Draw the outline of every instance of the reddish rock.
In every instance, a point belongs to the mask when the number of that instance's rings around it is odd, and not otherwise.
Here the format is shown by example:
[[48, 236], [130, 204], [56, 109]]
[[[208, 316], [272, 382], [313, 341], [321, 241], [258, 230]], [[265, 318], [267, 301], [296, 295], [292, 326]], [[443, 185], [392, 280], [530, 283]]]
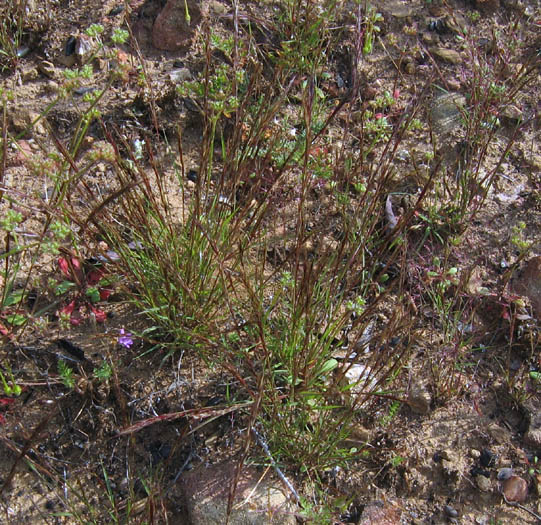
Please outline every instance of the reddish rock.
[[502, 491], [508, 501], [521, 503], [525, 501], [527, 497], [528, 493], [528, 483], [522, 478], [518, 476], [511, 476], [510, 478], [504, 481]]
[[541, 256], [537, 256], [530, 259], [526, 264], [520, 275], [513, 283], [513, 291], [518, 294], [528, 297], [534, 310], [534, 315], [539, 319], [541, 319]]
[[[167, 4], [158, 15], [154, 23], [152, 31], [152, 43], [155, 48], [168, 51], [176, 51], [186, 47], [191, 44], [195, 29], [201, 18], [201, 11], [199, 4], [196, 0], [168, 0]], [[187, 18], [186, 7], [189, 14], [189, 22]]]
[[381, 501], [374, 501], [365, 506], [361, 518], [360, 525], [401, 525], [401, 520], [402, 510], [397, 506], [388, 501], [385, 502]]
[[[242, 470], [237, 484], [234, 505], [229, 521], [230, 525], [294, 525], [296, 521], [293, 508], [288, 499], [290, 495], [284, 488], [281, 483], [269, 476], [261, 479], [261, 472], [251, 466], [245, 466]], [[229, 491], [235, 477], [237, 465], [233, 460], [209, 466], [201, 465], [193, 470], [184, 474], [179, 480], [186, 504], [189, 523], [193, 525], [223, 525], [226, 517]]]
[[18, 146], [15, 154], [10, 160], [8, 156], [8, 166], [20, 166], [26, 163], [33, 156], [33, 152], [29, 143], [25, 140], [19, 140], [17, 143]]

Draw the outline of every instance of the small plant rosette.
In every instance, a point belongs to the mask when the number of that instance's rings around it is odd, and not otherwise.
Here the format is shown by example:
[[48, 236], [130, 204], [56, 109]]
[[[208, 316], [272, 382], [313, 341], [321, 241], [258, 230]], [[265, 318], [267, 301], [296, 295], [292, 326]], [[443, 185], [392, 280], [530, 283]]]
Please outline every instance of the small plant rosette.
[[65, 279], [57, 286], [57, 296], [76, 288], [75, 296], [69, 303], [58, 311], [59, 318], [69, 318], [70, 325], [78, 325], [92, 315], [99, 324], [105, 322], [107, 315], [105, 311], [95, 305], [100, 302], [105, 301], [110, 297], [112, 290], [109, 280], [106, 278], [107, 272], [103, 266], [90, 266], [86, 268], [77, 257], [59, 257], [58, 266], [62, 275]]

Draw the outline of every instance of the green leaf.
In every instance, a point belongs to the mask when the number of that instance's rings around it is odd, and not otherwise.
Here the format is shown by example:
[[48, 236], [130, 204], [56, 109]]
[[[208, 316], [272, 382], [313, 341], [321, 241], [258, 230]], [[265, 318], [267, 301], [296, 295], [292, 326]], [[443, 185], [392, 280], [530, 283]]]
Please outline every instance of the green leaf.
[[14, 326], [19, 326], [23, 325], [26, 321], [26, 317], [20, 314], [12, 314], [7, 316], [6, 317], [6, 322]]
[[325, 362], [322, 367], [318, 375], [322, 375], [327, 373], [333, 370], [338, 366], [338, 362], [336, 359], [332, 358]]
[[90, 287], [86, 290], [85, 294], [89, 300], [93, 303], [97, 303], [100, 299], [100, 295], [99, 290], [95, 287]]
[[74, 282], [70, 281], [61, 281], [63, 282], [59, 283], [54, 291], [55, 295], [59, 296], [64, 294], [74, 287], [76, 286]]
[[20, 303], [23, 298], [23, 290], [18, 290], [9, 294], [4, 301], [3, 306], [3, 307], [7, 307]]

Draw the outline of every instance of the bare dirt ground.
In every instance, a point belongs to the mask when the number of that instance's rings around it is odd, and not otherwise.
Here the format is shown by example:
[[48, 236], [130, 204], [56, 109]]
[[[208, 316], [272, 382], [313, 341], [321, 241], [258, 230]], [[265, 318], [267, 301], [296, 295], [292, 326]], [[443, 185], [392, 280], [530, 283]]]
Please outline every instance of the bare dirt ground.
[[[225, 415], [198, 430], [193, 423], [183, 419], [154, 424], [128, 436], [118, 437], [118, 431], [148, 417], [209, 406], [225, 398], [228, 381], [191, 354], [165, 357], [159, 350], [148, 353], [149, 345], [137, 336], [129, 348], [118, 343], [119, 331], [140, 335], [147, 324], [143, 316], [114, 296], [99, 305], [108, 316], [104, 323], [95, 323], [87, 310], [78, 326], [66, 326], [51, 317], [46, 326], [30, 325], [21, 340], [6, 338], [0, 351], [0, 364], [9, 363], [24, 391], [2, 413], [0, 453], [1, 512], [3, 523], [114, 523], [102, 510], [131, 499], [144, 511], [151, 504], [172, 523], [187, 523], [182, 486], [182, 471], [202, 463], [213, 464], [240, 452], [244, 422]], [[393, 523], [538, 524], [536, 516], [503, 500], [500, 470], [508, 466], [527, 483], [529, 493], [521, 505], [539, 516], [541, 507], [541, 442], [525, 438], [541, 404], [539, 387], [526, 386], [528, 373], [541, 370], [539, 337], [533, 315], [519, 333], [489, 300], [474, 319], [484, 336], [471, 349], [467, 366], [451, 378], [434, 376], [434, 370], [419, 368], [424, 356], [434, 348], [453, 354], [429, 314], [420, 314], [403, 393], [411, 402], [391, 411], [387, 402], [359, 424], [358, 443], [367, 444], [371, 454], [324, 475], [329, 492], [352, 501], [337, 523]], [[114, 65], [104, 58], [93, 63], [94, 76], [82, 84], [89, 89], [107, 83], [111, 67], [123, 72], [99, 103], [104, 122], [119, 129], [130, 143], [148, 136], [154, 118], [160, 123], [159, 163], [166, 176], [173, 176], [173, 162], [178, 157], [177, 130], [181, 128], [185, 167], [197, 169], [201, 128], [197, 115], [175, 91], [178, 75], [195, 76], [202, 68], [202, 50], [195, 32], [180, 51], [161, 51], [153, 44], [152, 27], [164, 4], [158, 0], [88, 2], [83, 0], [48, 2], [50, 12], [40, 14], [20, 46], [29, 50], [0, 76], [0, 86], [15, 93], [7, 106], [8, 131], [15, 137], [47, 109], [47, 115], [10, 150], [3, 185], [7, 191], [45, 200], [50, 181], [38, 178], [29, 165], [56, 149], [52, 136], [67, 143], [74, 135], [82, 107], [81, 96], [61, 100], [48, 110], [65, 80], [62, 72], [73, 65], [65, 50], [71, 36], [78, 37], [92, 24], [103, 24], [105, 36], [128, 23], [138, 47], [127, 41]], [[465, 29], [480, 45], [492, 46], [494, 33], [507, 31], [517, 19], [528, 42], [515, 63], [501, 64], [512, 76], [540, 49], [541, 11], [536, 0], [500, 1], [399, 2], [371, 2], [383, 16], [378, 44], [363, 66], [363, 88], [366, 99], [387, 91], [401, 101], [420, 92], [436, 70], [436, 83], [452, 93], [462, 94], [467, 86], [469, 50], [458, 37]], [[511, 240], [523, 220], [522, 239], [532, 245], [528, 258], [541, 254], [541, 222], [540, 73], [538, 61], [535, 79], [508, 110], [483, 167], [487, 173], [498, 163], [508, 139], [522, 123], [484, 207], [473, 220], [463, 243], [453, 254], [453, 264], [471, 270], [470, 287], [497, 293], [520, 252]], [[343, 17], [344, 44], [329, 59], [326, 95], [338, 97], [347, 73], [352, 17]], [[411, 136], [404, 145], [404, 162], [396, 165], [396, 189], [405, 193], [419, 183], [406, 162], [407, 150], [422, 152], [430, 147]], [[200, 9], [222, 35], [232, 31], [231, 4], [206, 0]], [[113, 185], [110, 165], [101, 161], [84, 176], [95, 195], [106, 195]], [[261, 21], [275, 13], [272, 2], [240, 2], [242, 11]], [[435, 89], [423, 111], [435, 128], [447, 125], [436, 112], [446, 104]], [[104, 384], [92, 380], [92, 371], [110, 356], [117, 364], [113, 378]], [[60, 379], [56, 365], [60, 354], [76, 371], [76, 385], [69, 390]], [[107, 138], [99, 126], [91, 127], [82, 150], [87, 153], [105, 146]], [[452, 130], [441, 132], [440, 156], [454, 156], [457, 147]], [[154, 92], [155, 104], [148, 104], [139, 80], [141, 64]], [[45, 274], [57, 278], [62, 274], [55, 257], [43, 262]], [[313, 224], [330, 220], [321, 206], [314, 206]], [[291, 473], [300, 491], [311, 492], [310, 482]], [[75, 349], [57, 342], [65, 339], [85, 353], [82, 360]], [[93, 507], [95, 519], [75, 517]], [[408, 203], [396, 199], [394, 206], [404, 212]], [[437, 49], [456, 52], [440, 58]], [[147, 495], [159, 486], [160, 497]], [[41, 468], [30, 468], [25, 456]]]

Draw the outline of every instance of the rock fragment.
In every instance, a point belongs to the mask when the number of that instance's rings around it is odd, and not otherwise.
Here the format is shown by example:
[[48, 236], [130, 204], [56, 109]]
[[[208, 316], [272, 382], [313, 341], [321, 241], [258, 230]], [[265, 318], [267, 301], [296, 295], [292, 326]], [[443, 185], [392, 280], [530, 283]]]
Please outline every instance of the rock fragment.
[[[252, 467], [244, 467], [237, 484], [235, 503], [229, 522], [232, 525], [237, 525], [249, 523], [253, 525], [294, 525], [296, 521], [293, 510], [288, 502], [288, 498], [279, 482], [268, 478], [260, 479], [262, 474]], [[233, 460], [209, 466], [202, 465], [183, 475], [180, 480], [185, 499], [189, 517], [188, 522], [194, 525], [222, 525], [225, 521], [230, 486], [234, 481], [237, 465]]]
[[452, 49], [449, 49], [437, 46], [435, 46], [430, 48], [430, 52], [438, 58], [444, 61], [454, 65], [462, 63], [462, 55], [458, 52]]
[[408, 397], [408, 401], [409, 405], [414, 412], [421, 414], [426, 414], [430, 412], [431, 401], [431, 396], [429, 392], [425, 386], [419, 382], [413, 382], [410, 389]]
[[518, 277], [514, 281], [512, 287], [515, 293], [528, 297], [531, 303], [534, 313], [537, 318], [541, 318], [541, 256], [537, 256], [528, 260], [524, 268]]
[[167, 4], [158, 15], [154, 23], [152, 30], [152, 43], [155, 48], [167, 51], [176, 51], [185, 48], [191, 44], [195, 31], [197, 25], [201, 19], [201, 10], [197, 1], [193, 0], [168, 0]]
[[522, 503], [527, 499], [528, 491], [528, 483], [522, 478], [515, 475], [504, 481], [502, 490], [502, 494], [505, 496], [508, 501]]

